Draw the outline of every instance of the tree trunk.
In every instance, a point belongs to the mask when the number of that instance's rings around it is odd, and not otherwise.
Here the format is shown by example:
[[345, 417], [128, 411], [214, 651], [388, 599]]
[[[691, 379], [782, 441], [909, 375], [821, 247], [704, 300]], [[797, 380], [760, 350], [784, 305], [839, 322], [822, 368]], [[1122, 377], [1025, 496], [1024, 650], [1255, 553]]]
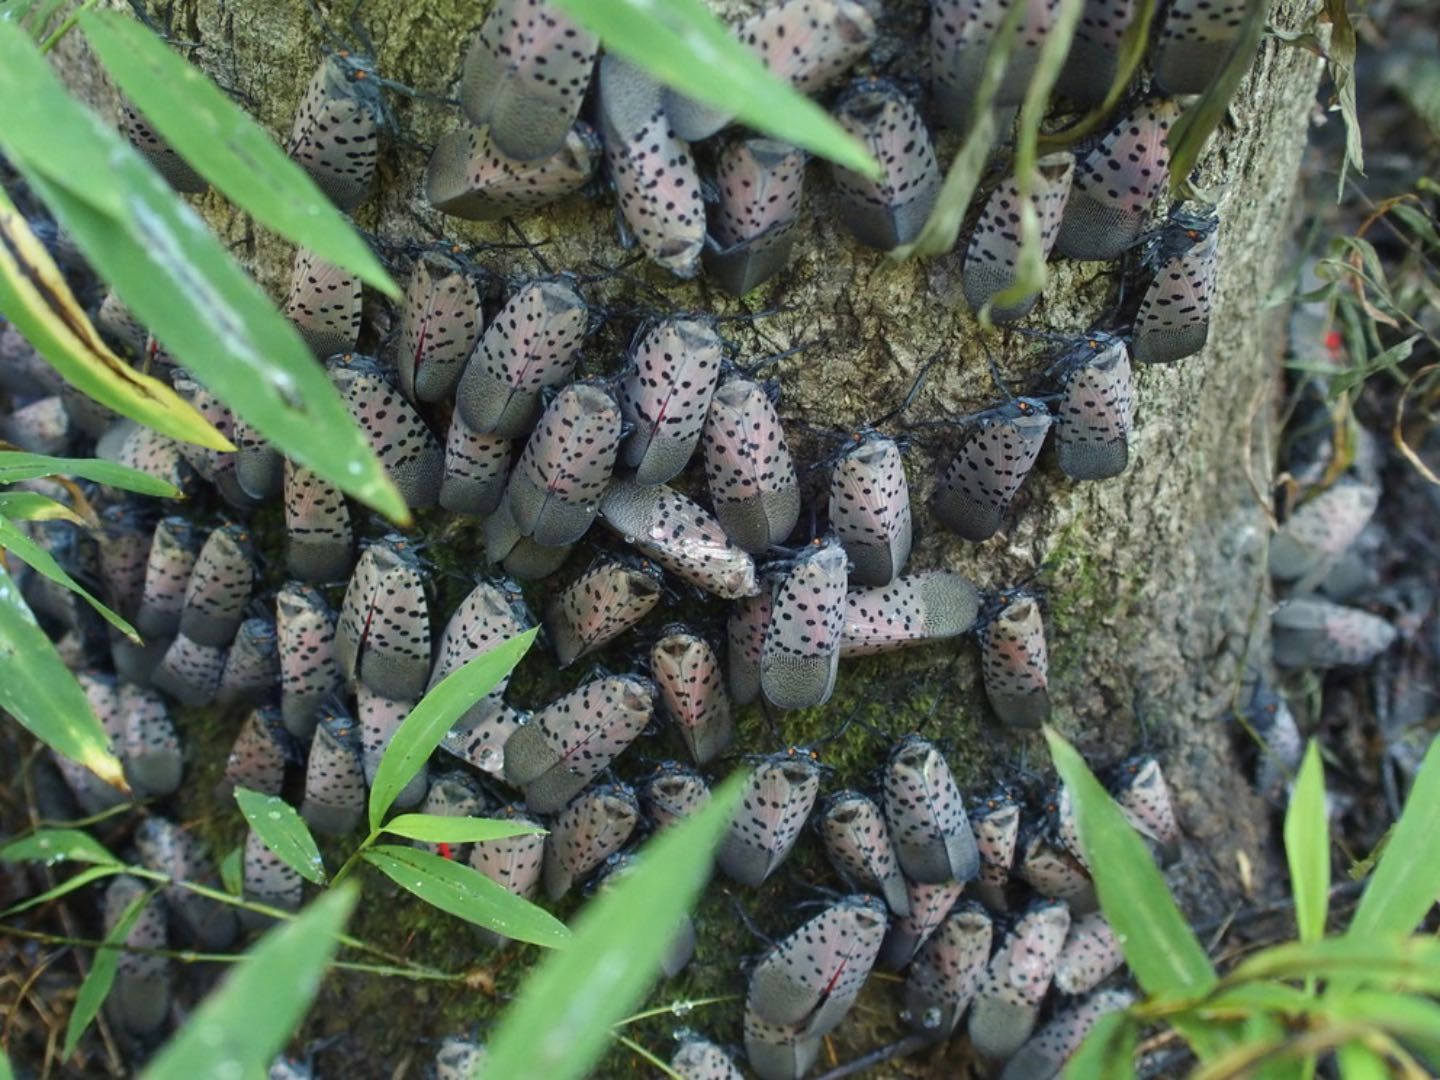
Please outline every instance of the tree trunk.
[[[1186, 838], [1185, 857], [1170, 875], [1194, 918], [1219, 916], [1243, 894], [1265, 893], [1280, 873], [1266, 810], [1242, 773], [1226, 712], [1244, 667], [1268, 629], [1262, 541], [1277, 344], [1265, 302], [1275, 281], [1319, 66], [1312, 53], [1267, 39], [1195, 181], [1220, 199], [1222, 272], [1206, 351], [1177, 365], [1137, 370], [1137, 432], [1127, 473], [1104, 483], [1072, 483], [1047, 464], [1027, 482], [1003, 534], [981, 545], [959, 542], [923, 509], [951, 439], [942, 429], [919, 432], [906, 461], [920, 533], [910, 569], [959, 568], [984, 588], [1013, 585], [1041, 568], [1056, 724], [1099, 767], [1145, 746], [1162, 757]], [[811, 165], [804, 234], [791, 267], [743, 301], [730, 300], [704, 281], [684, 284], [643, 262], [589, 288], [616, 312], [587, 351], [589, 369], [615, 371], [638, 308], [754, 316], [721, 324], [744, 362], [810, 343], [767, 370], [783, 386], [781, 416], [826, 431], [876, 421], [901, 402], [927, 358], [941, 355], [903, 422], [962, 416], [997, 400], [985, 356], [1018, 381], [1044, 367], [1046, 348], [1019, 334], [981, 331], [960, 290], [960, 254], [899, 264], [854, 243], [841, 224], [825, 166]], [[843, 664], [836, 696], [826, 708], [781, 717], [777, 736], [753, 708], [742, 716], [739, 749], [752, 753], [835, 733], [849, 717], [897, 735], [933, 715], [927, 733], [944, 740], [962, 786], [977, 794], [1017, 768], [1048, 769], [1042, 739], [1000, 731], [984, 705], [973, 643]], [[169, 32], [282, 139], [325, 40], [304, 3], [178, 0]], [[402, 1061], [425, 1062], [436, 1038], [494, 1017], [502, 1002], [479, 991], [348, 975], [330, 978], [304, 1034], [344, 1034], [320, 1061], [349, 1075], [387, 1076]], [[834, 886], [813, 837], [804, 838], [787, 868], [757, 893], [714, 882], [698, 915], [698, 957], [684, 975], [655, 989], [653, 1003], [744, 993], [740, 961], [760, 948], [734, 918], [732, 894], [775, 936], [801, 922], [806, 879]], [[516, 231], [438, 216], [422, 200], [426, 149], [458, 122], [455, 108], [392, 94], [400, 132], [382, 155], [380, 191], [355, 214], [361, 227], [391, 243], [446, 238], [514, 245]], [[456, 0], [367, 0], [360, 12], [386, 77], [437, 97], [450, 97], [482, 5]], [[453, 969], [472, 966], [511, 990], [535, 955], [517, 948], [499, 958], [479, 948], [463, 925], [412, 900], [391, 900], [373, 879], [355, 932], [411, 956]], [[585, 274], [624, 263], [609, 199], [568, 201], [517, 222], [536, 252], [501, 247], [480, 256], [487, 266], [516, 278], [567, 268]], [[1059, 262], [1030, 325], [1081, 332], [1115, 303], [1116, 266]], [[278, 298], [288, 275], [289, 251], [212, 194], [201, 198], [205, 215]], [[895, 985], [875, 981], [831, 1046], [843, 1062], [892, 1039], [900, 1029]], [[823, 749], [828, 789], [871, 783], [885, 746], [859, 723]], [[439, 565], [478, 573], [482, 551], [474, 524], [432, 518], [423, 523]], [[924, 5], [905, 3], [881, 17], [887, 73], [907, 74]], [[186, 818], [207, 818], [222, 851], [238, 842], [237, 816], [193, 786]], [[735, 1002], [698, 1009], [684, 1021], [720, 1040], [739, 1043], [740, 1004]], [[951, 1075], [963, 1053], [959, 1039], [890, 1075]], [[527, 706], [539, 705], [558, 683], [533, 657], [513, 693]], [[194, 719], [195, 758], [215, 762], [232, 734]], [[678, 1016], [629, 1032], [663, 1057]], [[1289, 0], [1272, 13], [1277, 26], [1296, 30], [1313, 5]], [[393, 322], [385, 302], [367, 304], [367, 345]], [[802, 467], [824, 450], [792, 422]], [[622, 1051], [608, 1059], [603, 1075], [628, 1073], [639, 1060]], [[606, 656], [620, 670], [637, 659], [621, 645]], [[578, 553], [561, 575], [567, 581], [587, 559]], [[725, 0], [727, 15], [749, 5]]]

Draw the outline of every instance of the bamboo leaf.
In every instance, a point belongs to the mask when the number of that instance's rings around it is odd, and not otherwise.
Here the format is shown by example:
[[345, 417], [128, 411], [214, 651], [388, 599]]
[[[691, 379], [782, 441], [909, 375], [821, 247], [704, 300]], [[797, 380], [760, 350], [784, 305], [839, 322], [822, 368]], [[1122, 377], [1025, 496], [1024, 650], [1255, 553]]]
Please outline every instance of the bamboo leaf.
[[1330, 881], [1329, 829], [1325, 803], [1324, 774], [1317, 743], [1311, 741], [1300, 769], [1284, 822], [1284, 838], [1299, 936], [1302, 941], [1316, 941], [1324, 936]]
[[[30, 41], [14, 24], [0, 23], [0, 138], [0, 147], [126, 306], [187, 369], [281, 451], [399, 523], [409, 522], [407, 508], [320, 365], [312, 358], [299, 336], [196, 215], [120, 135], [71, 98]], [[69, 133], [63, 140], [52, 137], [56, 129]]]
[[599, 37], [606, 48], [646, 71], [655, 78], [702, 103], [727, 110], [752, 128], [868, 176], [879, 175], [879, 167], [867, 151], [811, 100], [766, 69], [757, 55], [742, 46], [730, 30], [696, 0], [668, 0], [660, 5], [648, 0], [613, 0], [603, 4], [588, 0], [556, 0], [578, 23]]
[[0, 485], [56, 475], [77, 477], [122, 490], [163, 498], [180, 498], [181, 492], [169, 483], [135, 469], [96, 458], [73, 459], [56, 457], [17, 451], [0, 451]]
[[1292, 942], [1270, 947], [1242, 961], [1226, 978], [1229, 983], [1282, 979], [1328, 979], [1343, 987], [1363, 985], [1440, 994], [1440, 940], [1424, 937], [1395, 937], [1382, 934], [1359, 937], [1348, 935], [1311, 942]]
[[132, 641], [139, 645], [141, 638], [131, 625], [78, 583], [55, 559], [47, 550], [24, 535], [9, 521], [0, 516], [0, 548], [9, 551], [47, 579], [81, 596], [103, 618]]
[[635, 867], [612, 888], [590, 900], [575, 921], [575, 936], [567, 948], [544, 959], [522, 984], [518, 997], [506, 1011], [488, 1045], [486, 1077], [544, 1077], [548, 1080], [569, 1080], [587, 1075], [609, 1042], [612, 1026], [630, 1013], [656, 978], [670, 939], [656, 929], [675, 926], [694, 903], [711, 872], [713, 851], [727, 827], [746, 778], [736, 774], [718, 788], [709, 804], [697, 814], [657, 834], [639, 850]]
[[479, 818], [457, 817], [413, 813], [401, 815], [385, 823], [382, 831], [411, 839], [435, 843], [468, 843], [502, 839], [525, 835], [547, 835], [547, 829], [515, 821]]
[[0, 919], [37, 907], [75, 891], [97, 880], [131, 870], [123, 864], [115, 863], [87, 867], [54, 887], [11, 907], [0, 913]]
[[1440, 861], [1434, 854], [1435, 823], [1440, 820], [1440, 740], [1433, 741], [1416, 776], [1400, 818], [1391, 831], [1389, 839], [1349, 926], [1347, 936], [1362, 941], [1380, 935], [1406, 934], [1413, 931], [1440, 895]]
[[108, 11], [82, 11], [79, 24], [106, 69], [122, 91], [177, 153], [214, 187], [264, 225], [330, 263], [348, 269], [394, 299], [400, 291], [359, 235], [305, 172], [282, 152], [266, 131], [198, 69], [184, 60], [136, 20]]
[[568, 945], [571, 935], [565, 925], [540, 907], [513, 893], [473, 868], [420, 849], [390, 845], [378, 845], [364, 852], [363, 858], [412, 894], [445, 912], [508, 937], [551, 948]]
[[295, 919], [268, 931], [192, 1014], [182, 1029], [171, 1039], [141, 1075], [148, 1080], [189, 1080], [203, 1076], [265, 1077], [271, 1059], [291, 1037], [316, 992], [359, 894], [348, 884], [323, 894]]
[[532, 643], [539, 628], [533, 628], [474, 659], [450, 674], [428, 692], [409, 714], [395, 733], [380, 762], [369, 794], [369, 825], [375, 831], [396, 797], [440, 744], [448, 731], [464, 712], [491, 691], [514, 667]]
[[1132, 1080], [1136, 1075], [1134, 1060], [1139, 1026], [1126, 1010], [1103, 1015], [1095, 1024], [1077, 1051], [1066, 1063], [1063, 1075], [1066, 1080]]
[[234, 446], [168, 385], [133, 368], [110, 349], [95, 329], [42, 242], [33, 233], [4, 190], [0, 188], [0, 309], [70, 385], [106, 407], [171, 437], [221, 451], [234, 451]]
[[86, 521], [68, 507], [54, 499], [32, 492], [18, 491], [14, 492], [0, 492], [0, 515], [13, 521], [39, 521], [62, 520], [87, 528]]
[[7, 713], [48, 746], [94, 772], [101, 780], [128, 792], [121, 765], [109, 749], [109, 740], [72, 673], [64, 665], [47, 635], [38, 625], [8, 573], [0, 565], [0, 710]]
[[154, 895], [153, 891], [136, 896], [126, 907], [94, 956], [90, 971], [81, 984], [67, 1024], [61, 1058], [69, 1058], [74, 1052], [80, 1038], [98, 1013], [113, 985], [121, 955], [120, 947], [126, 940], [146, 905]]
[[306, 880], [323, 885], [327, 878], [322, 858], [310, 830], [295, 809], [278, 796], [267, 795], [238, 786], [234, 793], [236, 801], [250, 826], [271, 851]]
[[0, 845], [0, 862], [20, 862], [35, 861], [51, 865], [62, 862], [76, 862], [104, 865], [121, 863], [118, 858], [89, 834], [79, 829], [43, 829]]

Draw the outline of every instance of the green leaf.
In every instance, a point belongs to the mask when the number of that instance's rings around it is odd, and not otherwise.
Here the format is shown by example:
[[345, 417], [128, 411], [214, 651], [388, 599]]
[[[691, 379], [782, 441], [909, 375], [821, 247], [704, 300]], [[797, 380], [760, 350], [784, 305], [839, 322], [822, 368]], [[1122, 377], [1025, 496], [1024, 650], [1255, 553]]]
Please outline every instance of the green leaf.
[[0, 309], [69, 384], [96, 401], [168, 436], [222, 451], [234, 451], [234, 446], [166, 383], [133, 368], [113, 352], [99, 334], [42, 242], [35, 236], [8, 196], [0, 189]]
[[709, 804], [695, 815], [657, 834], [640, 849], [634, 867], [614, 887], [590, 899], [575, 921], [575, 936], [567, 948], [546, 958], [529, 975], [488, 1043], [486, 1077], [544, 1077], [548, 1080], [569, 1080], [587, 1075], [608, 1044], [612, 1026], [631, 1012], [654, 982], [671, 941], [664, 929], [676, 926], [693, 905], [711, 873], [713, 851], [727, 827], [746, 778], [738, 773], [718, 788]]
[[540, 827], [515, 821], [482, 818], [456, 817], [414, 813], [401, 815], [385, 823], [382, 831], [411, 839], [435, 843], [467, 843], [502, 839], [525, 835], [545, 835], [548, 831]]
[[1092, 133], [1113, 116], [1114, 110], [1130, 86], [1134, 75], [1148, 50], [1150, 41], [1150, 28], [1158, 5], [1157, 0], [1139, 0], [1119, 42], [1115, 69], [1110, 86], [1102, 102], [1094, 107], [1077, 122], [1059, 131], [1039, 134], [1038, 152], [1042, 154], [1069, 148]]
[[1436, 822], [1440, 820], [1440, 739], [1431, 743], [1413, 784], [1400, 818], [1392, 829], [1389, 839], [1349, 926], [1347, 936], [1361, 940], [1378, 936], [1410, 933], [1421, 921], [1440, 895], [1440, 858], [1436, 858], [1434, 849]]
[[1361, 1042], [1350, 1042], [1336, 1049], [1336, 1062], [1340, 1069], [1340, 1075], [1347, 1080], [1392, 1080], [1392, 1072], [1384, 1057]]
[[1063, 1075], [1066, 1080], [1129, 1080], [1136, 1076], [1134, 1061], [1139, 1027], [1127, 1011], [1107, 1013], [1097, 1021], [1080, 1047], [1066, 1063]]
[[22, 491], [10, 492], [0, 492], [0, 515], [13, 521], [38, 521], [63, 520], [86, 528], [87, 523], [70, 508], [55, 500], [37, 493]]
[[[897, 261], [912, 257], [934, 257], [951, 251], [955, 246], [961, 226], [986, 165], [995, 139], [996, 122], [993, 110], [987, 110], [972, 126], [951, 164], [930, 215], [915, 242], [895, 248], [889, 255]], [[996, 47], [993, 43], [989, 56], [996, 56]], [[1023, 10], [1017, 4], [1013, 10]]]
[[271, 851], [306, 880], [323, 885], [327, 877], [319, 850], [307, 826], [295, 809], [278, 796], [263, 794], [238, 786], [234, 793], [236, 801], [251, 827]]
[[142, 1074], [146, 1080], [189, 1080], [204, 1076], [265, 1077], [271, 1059], [292, 1036], [315, 994], [359, 893], [347, 883], [322, 895], [293, 920], [269, 930], [191, 1015], [182, 1029], [170, 1040]]
[[1329, 400], [1333, 401], [1360, 385], [1379, 372], [1397, 367], [1408, 360], [1421, 336], [1417, 333], [1389, 347], [1366, 361], [1332, 376], [1327, 393]]
[[129, 868], [122, 864], [117, 863], [91, 866], [77, 873], [54, 887], [11, 907], [0, 913], [0, 918], [7, 917], [42, 905], [79, 889], [95, 881], [120, 873], [128, 872]]
[[1363, 148], [1363, 135], [1357, 108], [1354, 67], [1357, 53], [1357, 37], [1349, 17], [1348, 0], [1324, 0], [1324, 9], [1331, 26], [1326, 58], [1328, 71], [1335, 86], [1345, 127], [1345, 153], [1338, 179], [1337, 202], [1344, 198], [1347, 171], [1352, 168], [1358, 173], [1364, 173]]
[[369, 794], [369, 823], [372, 831], [377, 830], [384, 815], [398, 795], [439, 745], [451, 727], [468, 709], [492, 690], [511, 671], [533, 642], [539, 628], [533, 628], [473, 659], [449, 675], [429, 691], [404, 720], [392, 738], [377, 769]]
[[1272, 946], [1245, 959], [1225, 977], [1228, 984], [1260, 980], [1319, 979], [1336, 980], [1328, 992], [1357, 985], [1377, 986], [1389, 989], [1440, 993], [1440, 940], [1427, 937], [1398, 938], [1382, 935], [1371, 935], [1361, 938], [1348, 935], [1314, 942], [1293, 942]]
[[138, 896], [124, 909], [112, 930], [107, 934], [101, 947], [96, 951], [90, 971], [81, 984], [67, 1025], [61, 1058], [68, 1059], [74, 1051], [80, 1038], [98, 1013], [113, 985], [121, 955], [119, 947], [124, 943], [146, 905], [154, 895], [152, 891]]
[[362, 857], [408, 891], [440, 910], [508, 937], [552, 948], [569, 944], [571, 936], [569, 929], [542, 908], [512, 893], [494, 881], [472, 868], [420, 849], [390, 845], [378, 845], [364, 852]]
[[64, 665], [49, 638], [38, 625], [8, 573], [0, 565], [0, 711], [6, 712], [52, 749], [93, 771], [99, 778], [124, 791], [129, 791], [120, 762], [110, 751], [109, 740], [72, 673]]
[[397, 522], [409, 522], [408, 510], [336, 391], [299, 336], [198, 217], [120, 135], [71, 98], [22, 30], [0, 21], [0, 136], [0, 147], [126, 306], [186, 368], [279, 450]]
[[95, 864], [120, 864], [120, 860], [98, 841], [84, 831], [76, 829], [43, 829], [0, 845], [0, 862], [19, 862], [36, 861], [50, 865], [62, 862], [77, 862]]
[[180, 498], [182, 493], [168, 482], [132, 468], [95, 458], [76, 459], [55, 457], [18, 451], [0, 451], [0, 484], [8, 484], [55, 475], [76, 477], [130, 492], [165, 498]]
[[1299, 934], [1301, 941], [1316, 941], [1324, 936], [1330, 883], [1330, 843], [1325, 800], [1324, 777], [1318, 744], [1311, 740], [1300, 769], [1284, 822], [1284, 837]]
[[7, 1056], [1, 1048], [0, 1050], [0, 1080], [14, 1080], [14, 1075]]
[[1440, 1060], [1440, 1003], [1416, 995], [1370, 990], [1360, 990], [1339, 995], [1327, 996], [1324, 1006], [1336, 1020], [1368, 1020], [1376, 1026], [1403, 1038], [1408, 1043], [1418, 1043], [1426, 1056], [1434, 1060]]
[[133, 642], [141, 643], [140, 636], [128, 622], [112, 611], [70, 576], [47, 550], [27, 537], [5, 518], [0, 517], [0, 549], [6, 549], [47, 579], [76, 593], [88, 602], [95, 611]]
[[240, 846], [232, 849], [221, 860], [218, 868], [223, 889], [232, 896], [239, 897], [243, 895], [243, 850]]
[[648, 0], [611, 0], [605, 4], [587, 0], [556, 0], [578, 23], [599, 37], [607, 51], [614, 52], [665, 84], [702, 103], [723, 109], [758, 131], [807, 150], [867, 176], [877, 176], [880, 168], [867, 151], [818, 106], [765, 68], [758, 56], [740, 44], [735, 35], [697, 0], [668, 0], [660, 5]]
[[283, 153], [265, 130], [192, 64], [185, 61], [136, 20], [110, 11], [85, 11], [79, 17], [80, 25], [102, 63], [117, 85], [175, 151], [218, 190], [262, 224], [332, 264], [347, 269], [394, 299], [401, 292], [347, 219], [318, 188], [308, 174]]

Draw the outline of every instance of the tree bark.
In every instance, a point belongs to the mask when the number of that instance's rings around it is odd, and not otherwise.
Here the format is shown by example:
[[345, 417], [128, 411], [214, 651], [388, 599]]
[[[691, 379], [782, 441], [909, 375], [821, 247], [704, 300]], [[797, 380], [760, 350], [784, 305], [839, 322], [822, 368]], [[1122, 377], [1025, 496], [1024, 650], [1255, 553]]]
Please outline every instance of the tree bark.
[[[1311, 54], [1268, 37], [1195, 181], [1220, 202], [1222, 272], [1206, 351], [1175, 366], [1137, 370], [1138, 424], [1128, 471], [1113, 482], [1074, 483], [1047, 464], [1027, 482], [1004, 533], [984, 545], [964, 544], [932, 520], [924, 508], [951, 438], [943, 430], [918, 432], [906, 460], [920, 535], [909, 569], [954, 568], [988, 588], [1015, 584], [1041, 567], [1056, 723], [1098, 768], [1144, 746], [1162, 757], [1187, 843], [1171, 879], [1195, 919], [1218, 917], [1242, 896], [1263, 894], [1280, 874], [1266, 806], [1251, 792], [1224, 716], [1245, 666], [1268, 629], [1263, 547], [1277, 335], [1265, 302], [1275, 281], [1320, 63]], [[960, 254], [899, 264], [855, 244], [841, 225], [825, 166], [810, 166], [804, 235], [790, 269], [738, 303], [701, 280], [687, 285], [641, 262], [591, 289], [619, 313], [588, 348], [587, 366], [617, 371], [635, 307], [754, 316], [721, 324], [745, 362], [808, 342], [809, 347], [767, 369], [783, 386], [781, 416], [825, 431], [875, 421], [901, 402], [927, 358], [942, 355], [904, 419], [931, 420], [968, 414], [997, 400], [985, 356], [1019, 382], [1043, 369], [1047, 347], [1016, 333], [983, 332], [968, 311], [960, 290]], [[743, 714], [739, 748], [751, 752], [832, 734], [850, 717], [896, 735], [922, 722], [946, 744], [961, 784], [975, 794], [1017, 768], [1049, 769], [1042, 739], [999, 731], [984, 704], [972, 642], [843, 664], [837, 694], [827, 707], [781, 718], [777, 735], [753, 709]], [[178, 0], [170, 14], [171, 35], [282, 139], [325, 40], [304, 4], [270, 0]], [[385, 1076], [402, 1060], [425, 1061], [438, 1038], [494, 1016], [501, 1002], [475, 991], [348, 976], [330, 979], [305, 1035], [345, 1034], [321, 1059], [354, 1075]], [[689, 971], [651, 995], [655, 1003], [743, 992], [740, 959], [759, 950], [733, 915], [732, 892], [770, 934], [781, 934], [801, 921], [806, 879], [835, 885], [809, 836], [779, 876], [756, 895], [715, 882], [698, 915], [699, 952]], [[439, 217], [422, 200], [426, 149], [459, 121], [455, 108], [391, 94], [400, 129], [382, 158], [379, 192], [356, 213], [358, 225], [389, 242], [452, 239], [514, 244], [515, 231]], [[450, 97], [482, 6], [460, 0], [367, 0], [359, 15], [376, 44], [381, 74], [432, 95]], [[477, 949], [465, 927], [412, 901], [390, 902], [373, 882], [356, 932], [433, 963], [487, 971], [509, 990], [534, 957], [517, 949], [498, 959]], [[623, 263], [609, 201], [577, 198], [517, 222], [549, 268], [591, 272]], [[1083, 332], [1115, 302], [1115, 266], [1059, 262], [1029, 324], [1061, 332]], [[275, 296], [283, 296], [290, 251], [212, 194], [200, 200], [206, 216]], [[831, 1044], [836, 1061], [849, 1061], [900, 1031], [895, 987], [872, 979], [865, 997]], [[823, 749], [829, 788], [869, 785], [885, 747], [858, 723]], [[908, 74], [924, 6], [908, 2], [883, 16], [879, 56], [888, 73]], [[480, 571], [478, 528], [431, 518], [432, 556], [443, 566]], [[739, 1003], [699, 1009], [684, 1021], [722, 1040], [739, 1043]], [[962, 1054], [959, 1038], [945, 1047], [883, 1075], [951, 1075]], [[482, 255], [485, 264], [514, 278], [546, 272], [529, 251], [509, 247]], [[222, 850], [239, 836], [229, 809], [192, 794], [194, 817], [208, 817]], [[664, 1057], [678, 1016], [630, 1032]], [[551, 676], [530, 672], [514, 691], [528, 706], [543, 702]], [[1313, 6], [1298, 0], [1277, 5], [1273, 23], [1296, 30]], [[385, 303], [366, 304], [371, 341], [391, 322]], [[803, 466], [824, 450], [792, 423]], [[601, 1074], [621, 1075], [639, 1062], [623, 1051], [609, 1058]], [[225, 746], [231, 735], [196, 722], [194, 738]], [[617, 648], [610, 663], [621, 668], [635, 656]], [[727, 15], [749, 6], [726, 0]]]

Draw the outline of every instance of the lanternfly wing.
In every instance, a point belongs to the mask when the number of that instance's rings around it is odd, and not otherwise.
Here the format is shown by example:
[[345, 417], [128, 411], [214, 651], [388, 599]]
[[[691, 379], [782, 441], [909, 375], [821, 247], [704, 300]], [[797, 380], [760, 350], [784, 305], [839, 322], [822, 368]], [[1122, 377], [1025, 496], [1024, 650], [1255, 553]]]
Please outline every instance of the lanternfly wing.
[[356, 275], [326, 262], [304, 249], [296, 249], [284, 311], [314, 355], [322, 360], [336, 354], [353, 350], [358, 337], [361, 320], [361, 282]]
[[422, 510], [436, 505], [443, 475], [444, 453], [439, 443], [421, 416], [389, 380], [380, 366], [371, 358], [357, 355], [333, 359], [330, 368], [331, 376], [349, 413], [357, 423], [409, 507]]
[[718, 865], [732, 879], [753, 887], [763, 882], [788, 854], [810, 814], [818, 794], [820, 772], [810, 752], [793, 749], [764, 758], [751, 773], [739, 806], [716, 856]]
[[[963, 287], [967, 302], [977, 312], [1014, 284], [1022, 246], [1022, 204], [1017, 178], [1009, 177], [991, 193], [967, 245], [963, 274]], [[1073, 156], [1066, 151], [1040, 158], [1031, 181], [1031, 201], [1039, 221], [1039, 255], [1045, 260], [1063, 235], [1063, 222], [1072, 198], [1072, 181], [1076, 171]], [[990, 314], [997, 322], [1011, 322], [1028, 314], [1038, 297], [1037, 293], [1007, 306], [993, 306]]]
[[913, 734], [901, 740], [892, 751], [885, 773], [885, 814], [899, 862], [909, 880], [924, 884], [938, 884], [948, 881], [967, 881], [978, 874], [979, 856], [962, 797], [947, 762], [933, 744]]
[[343, 493], [335, 486], [315, 473], [286, 459], [284, 466], [284, 506], [286, 529], [286, 567], [295, 577], [308, 582], [330, 581], [341, 577], [349, 570], [353, 555], [353, 538], [349, 512]]
[[1241, 0], [1175, 0], [1166, 10], [1165, 20], [1154, 49], [1153, 68], [1156, 82], [1173, 94], [1196, 94], [1204, 92], [1218, 75], [1230, 55], [1248, 6]]
[[1218, 219], [1212, 215], [1201, 219], [1177, 212], [1166, 226], [1156, 252], [1156, 274], [1143, 296], [1135, 323], [1133, 351], [1136, 360], [1145, 363], [1168, 363], [1192, 355], [1205, 346], [1208, 336], [1212, 297], [1218, 270]]
[[893, 84], [872, 78], [860, 80], [838, 103], [837, 115], [840, 125], [864, 145], [883, 170], [878, 178], [871, 178], [833, 164], [832, 173], [845, 211], [844, 222], [861, 243], [885, 251], [910, 243], [918, 236], [930, 214], [940, 187], [942, 177], [930, 138], [916, 107]]
[[674, 318], [664, 320], [648, 330], [636, 346], [631, 365], [620, 385], [620, 405], [626, 422], [632, 429], [622, 448], [623, 463], [636, 469], [635, 480], [643, 485], [663, 484], [678, 475], [687, 465], [700, 438], [720, 370], [722, 351], [720, 339], [708, 323], [693, 319]]
[[850, 583], [863, 586], [887, 585], [902, 571], [909, 556], [912, 539], [912, 520], [909, 490], [898, 446], [889, 438], [872, 432], [862, 435], [833, 468], [829, 489], [829, 518], [851, 562]]
[[958, 636], [973, 627], [982, 600], [973, 583], [959, 573], [948, 571], [934, 571], [898, 578], [889, 585], [849, 591], [846, 596], [840, 656], [866, 655]]
[[981, 633], [981, 667], [987, 697], [996, 713], [1009, 726], [1036, 729], [1048, 719], [1050, 710], [1048, 690], [1048, 653], [1039, 603], [1031, 595], [1019, 594], [1007, 601]]
[[371, 193], [378, 147], [378, 125], [382, 112], [373, 63], [367, 58], [351, 54], [331, 54], [324, 57], [302, 96], [285, 152], [312, 176], [316, 183], [341, 210], [351, 210]]
[[481, 333], [483, 317], [479, 290], [474, 279], [450, 259], [436, 255], [418, 260], [406, 291], [402, 315], [398, 365], [401, 389], [411, 401], [435, 402], [449, 398]]
[[736, 544], [750, 553], [760, 553], [785, 539], [799, 520], [800, 494], [794, 463], [774, 404], [761, 386], [744, 378], [734, 378], [721, 385], [712, 398], [705, 428], [705, 463], [707, 482], [717, 517]]
[[964, 539], [978, 542], [990, 538], [1000, 527], [1013, 498], [1034, 465], [1053, 420], [1044, 404], [1034, 399], [1020, 398], [975, 417], [950, 466], [941, 478], [932, 504], [937, 517]]
[[664, 578], [657, 567], [647, 562], [635, 564], [616, 559], [601, 559], [568, 587], [552, 596], [546, 610], [545, 626], [560, 667], [564, 668], [617, 637], [645, 617], [659, 602]]
[[1123, 340], [1106, 334], [1094, 334], [1063, 361], [1062, 399], [1058, 407], [1055, 428], [1055, 442], [1058, 462], [1062, 471], [1075, 480], [1100, 480], [1120, 475], [1128, 463], [1134, 399], [1129, 352]]
[[770, 620], [761, 653], [761, 686], [766, 699], [779, 708], [804, 708], [825, 704], [833, 691], [838, 665], [845, 610], [847, 562], [843, 548], [832, 539], [807, 551], [776, 586]]
[[672, 627], [654, 646], [651, 653], [651, 670], [667, 711], [677, 725], [682, 739], [698, 764], [708, 763], [728, 746], [733, 736], [733, 724], [729, 700], [721, 683], [720, 667], [714, 650], [707, 641], [692, 634], [683, 627]]
[[726, 290], [741, 296], [787, 266], [798, 232], [807, 154], [800, 149], [772, 139], [754, 137], [729, 141], [717, 154], [715, 185], [719, 197], [711, 216], [709, 239], [704, 255], [706, 268]]
[[587, 123], [576, 123], [553, 155], [530, 162], [519, 162], [497, 151], [488, 129], [466, 125], [440, 138], [427, 169], [425, 183], [426, 200], [440, 212], [468, 220], [489, 221], [525, 213], [581, 190], [593, 176], [603, 151], [598, 135]]

